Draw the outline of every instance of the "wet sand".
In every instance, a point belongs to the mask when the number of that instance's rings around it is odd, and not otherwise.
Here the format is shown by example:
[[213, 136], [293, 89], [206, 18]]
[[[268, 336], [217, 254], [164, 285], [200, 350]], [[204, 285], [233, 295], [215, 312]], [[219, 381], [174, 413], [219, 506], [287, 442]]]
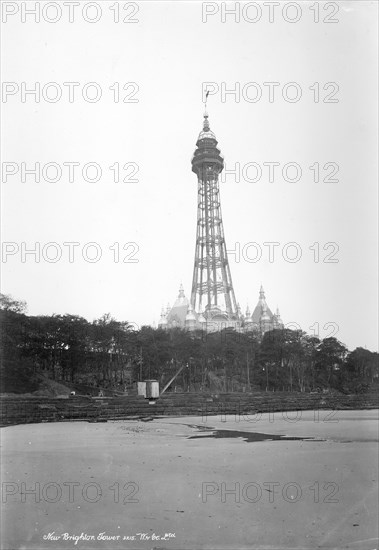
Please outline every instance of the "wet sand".
[[192, 549], [272, 549], [345, 548], [370, 550], [378, 547], [377, 445], [378, 439], [378, 410], [304, 412], [296, 418], [296, 413], [267, 415], [256, 417], [161, 418], [146, 422], [140, 420], [99, 423], [76, 422], [21, 425], [1, 429], [2, 461], [2, 549], [145, 549], [149, 548]]

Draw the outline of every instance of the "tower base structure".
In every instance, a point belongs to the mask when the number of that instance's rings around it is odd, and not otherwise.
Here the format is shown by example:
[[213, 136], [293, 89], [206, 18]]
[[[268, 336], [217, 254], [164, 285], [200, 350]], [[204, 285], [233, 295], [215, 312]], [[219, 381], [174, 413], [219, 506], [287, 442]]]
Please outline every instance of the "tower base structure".
[[158, 328], [167, 330], [177, 328], [185, 329], [191, 331], [203, 331], [208, 333], [217, 332], [230, 328], [238, 332], [255, 332], [260, 335], [262, 335], [271, 330], [284, 328], [278, 308], [274, 314], [266, 303], [265, 293], [263, 287], [260, 288], [258, 301], [251, 315], [248, 305], [244, 314], [241, 313], [241, 308], [237, 304], [237, 315], [233, 318], [228, 318], [226, 313], [214, 308], [210, 311], [203, 312], [195, 312], [190, 302], [186, 297], [181, 284], [178, 295], [173, 307], [162, 308], [161, 315]]

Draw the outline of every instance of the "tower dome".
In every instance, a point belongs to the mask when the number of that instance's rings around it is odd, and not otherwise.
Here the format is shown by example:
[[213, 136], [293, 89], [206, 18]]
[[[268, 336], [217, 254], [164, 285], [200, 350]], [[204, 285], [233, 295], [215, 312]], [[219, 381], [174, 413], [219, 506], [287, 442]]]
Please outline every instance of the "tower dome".
[[199, 134], [198, 141], [205, 139], [211, 139], [217, 142], [215, 134], [210, 129], [209, 121], [208, 119], [209, 115], [205, 110], [203, 124], [203, 129]]

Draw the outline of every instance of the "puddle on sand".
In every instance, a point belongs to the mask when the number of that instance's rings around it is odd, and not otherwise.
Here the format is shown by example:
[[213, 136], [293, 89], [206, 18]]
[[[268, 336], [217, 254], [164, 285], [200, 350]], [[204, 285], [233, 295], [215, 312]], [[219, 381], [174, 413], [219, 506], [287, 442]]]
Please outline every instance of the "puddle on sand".
[[231, 430], [220, 430], [209, 428], [207, 428], [204, 435], [199, 435], [191, 436], [187, 439], [216, 438], [242, 438], [246, 442], [273, 441], [326, 441], [322, 439], [310, 437], [299, 437], [280, 435], [260, 433], [258, 432], [247, 432]]

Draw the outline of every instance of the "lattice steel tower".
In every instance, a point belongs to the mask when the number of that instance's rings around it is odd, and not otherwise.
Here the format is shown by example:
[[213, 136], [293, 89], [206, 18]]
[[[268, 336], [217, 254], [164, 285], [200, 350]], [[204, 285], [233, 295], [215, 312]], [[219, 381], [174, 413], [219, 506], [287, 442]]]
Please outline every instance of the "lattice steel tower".
[[192, 159], [192, 171], [196, 173], [198, 178], [198, 201], [196, 246], [190, 306], [197, 316], [205, 317], [206, 322], [225, 323], [232, 326], [238, 323], [238, 311], [227, 254], [221, 211], [218, 176], [222, 172], [224, 165], [223, 157], [217, 146], [217, 141], [215, 135], [210, 129], [207, 112], [204, 113], [203, 129], [200, 133], [196, 145], [196, 149]]

